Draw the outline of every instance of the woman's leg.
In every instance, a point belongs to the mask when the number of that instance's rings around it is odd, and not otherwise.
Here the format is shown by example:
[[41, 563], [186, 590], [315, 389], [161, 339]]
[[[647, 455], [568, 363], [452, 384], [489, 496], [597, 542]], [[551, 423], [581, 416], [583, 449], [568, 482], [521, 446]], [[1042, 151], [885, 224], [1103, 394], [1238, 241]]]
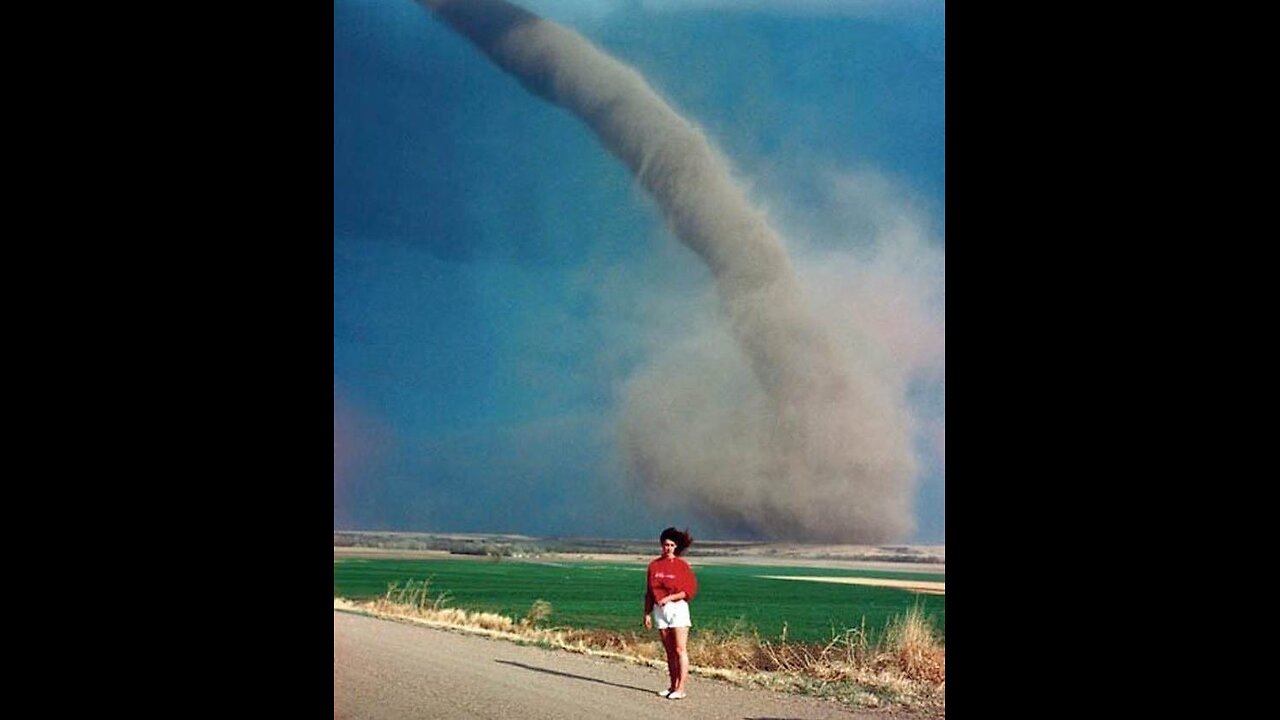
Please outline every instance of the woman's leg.
[[679, 661], [676, 651], [676, 629], [668, 629], [659, 629], [660, 636], [666, 655], [670, 681], [669, 689], [673, 690], [678, 688], [677, 683], [679, 676]]
[[677, 691], [684, 691], [689, 669], [689, 660], [687, 649], [688, 627], [677, 627], [669, 630], [674, 638], [672, 644], [678, 667], [673, 678], [673, 688]]

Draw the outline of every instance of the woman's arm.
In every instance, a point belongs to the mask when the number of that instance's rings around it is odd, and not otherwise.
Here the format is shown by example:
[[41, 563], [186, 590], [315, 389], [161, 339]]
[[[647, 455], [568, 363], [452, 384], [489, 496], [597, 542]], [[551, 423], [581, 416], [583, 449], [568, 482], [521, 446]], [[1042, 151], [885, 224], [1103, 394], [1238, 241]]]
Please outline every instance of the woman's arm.
[[685, 562], [681, 588], [687, 600], [691, 600], [698, 594], [698, 581], [691, 567]]

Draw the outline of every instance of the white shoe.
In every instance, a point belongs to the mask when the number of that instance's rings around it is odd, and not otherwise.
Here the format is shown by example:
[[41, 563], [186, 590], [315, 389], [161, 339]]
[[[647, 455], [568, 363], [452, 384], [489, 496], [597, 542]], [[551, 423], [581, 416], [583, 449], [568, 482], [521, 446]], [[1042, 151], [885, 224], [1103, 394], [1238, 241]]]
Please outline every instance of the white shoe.
[[658, 692], [657, 694], [662, 697], [668, 697], [669, 695], [672, 691], [670, 689], [666, 690], [663, 690]]
[[682, 699], [686, 697], [686, 693], [682, 691], [673, 691], [675, 692], [670, 692], [667, 696], [668, 699], [673, 700]]

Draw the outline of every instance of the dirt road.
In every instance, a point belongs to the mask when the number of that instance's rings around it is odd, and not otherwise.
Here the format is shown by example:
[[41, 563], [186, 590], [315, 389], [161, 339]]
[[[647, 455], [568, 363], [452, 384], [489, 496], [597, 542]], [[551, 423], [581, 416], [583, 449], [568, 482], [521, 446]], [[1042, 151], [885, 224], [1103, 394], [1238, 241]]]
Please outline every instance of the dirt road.
[[697, 718], [747, 720], [783, 719], [894, 720], [885, 713], [856, 713], [817, 699], [739, 688], [709, 679], [690, 677], [688, 698], [672, 702], [654, 694], [668, 685], [665, 671], [613, 661], [359, 616], [334, 611], [334, 719], [433, 719], [437, 718], [610, 719]]

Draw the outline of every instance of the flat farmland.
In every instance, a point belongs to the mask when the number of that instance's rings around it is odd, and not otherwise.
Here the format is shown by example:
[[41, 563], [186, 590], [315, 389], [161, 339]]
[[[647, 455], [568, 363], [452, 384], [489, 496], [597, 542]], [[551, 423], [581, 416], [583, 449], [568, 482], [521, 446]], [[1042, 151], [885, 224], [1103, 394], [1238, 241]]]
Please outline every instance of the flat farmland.
[[[788, 641], [819, 642], [829, 640], [835, 632], [864, 625], [873, 643], [891, 619], [918, 606], [945, 642], [945, 578], [943, 573], [769, 564], [721, 563], [688, 555], [701, 587], [692, 605], [694, 630], [758, 632], [762, 639], [781, 639], [784, 625]], [[645, 559], [622, 562], [595, 560], [472, 559], [455, 556], [417, 559], [334, 555], [334, 596], [359, 601], [384, 595], [391, 583], [429, 580], [432, 594], [447, 593], [446, 606], [497, 613], [520, 619], [537, 599], [552, 604], [552, 613], [543, 625], [644, 633], [642, 625]]]

